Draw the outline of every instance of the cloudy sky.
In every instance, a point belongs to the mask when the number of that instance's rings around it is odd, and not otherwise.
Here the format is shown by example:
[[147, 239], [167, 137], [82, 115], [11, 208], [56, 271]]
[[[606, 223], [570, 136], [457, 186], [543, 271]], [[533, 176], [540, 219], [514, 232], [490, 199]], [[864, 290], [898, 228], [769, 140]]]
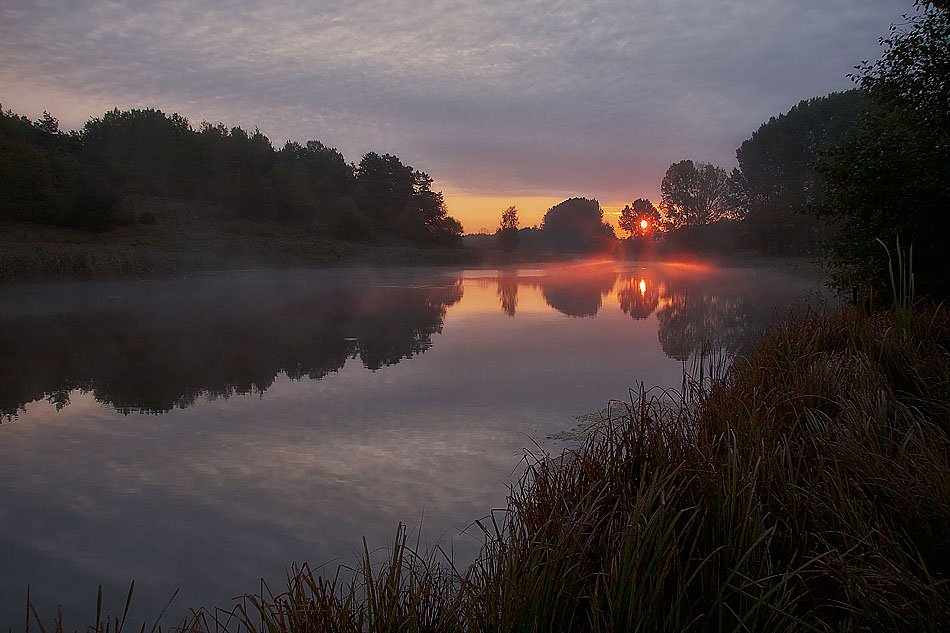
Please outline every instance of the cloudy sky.
[[535, 224], [548, 206], [570, 196], [596, 197], [610, 211], [638, 197], [659, 198], [659, 184], [669, 164], [687, 157], [733, 167], [736, 149], [760, 124], [804, 99], [851, 87], [848, 74], [856, 63], [880, 56], [879, 37], [913, 7], [912, 0], [438, 0], [423, 3], [410, 0], [168, 0], [3, 0], [0, 4], [0, 104], [33, 118], [48, 110], [70, 129], [109, 109], [150, 106], [182, 114], [196, 125], [204, 120], [261, 129], [275, 143], [316, 139], [335, 147], [354, 163], [367, 151], [388, 152], [429, 173], [468, 232], [495, 226], [504, 207], [517, 203], [523, 224]]

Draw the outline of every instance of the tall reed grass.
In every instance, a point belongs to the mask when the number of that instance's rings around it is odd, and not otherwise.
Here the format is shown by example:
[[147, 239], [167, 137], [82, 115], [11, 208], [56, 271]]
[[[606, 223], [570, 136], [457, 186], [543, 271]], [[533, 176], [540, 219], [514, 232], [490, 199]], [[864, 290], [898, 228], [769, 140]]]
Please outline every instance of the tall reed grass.
[[359, 564], [326, 577], [306, 566], [296, 567], [283, 590], [248, 597], [231, 612], [199, 610], [180, 629], [192, 631], [649, 631], [948, 631], [950, 625], [950, 318], [945, 308], [917, 304], [902, 328], [894, 312], [868, 314], [857, 308], [799, 314], [772, 328], [760, 345], [739, 357], [677, 407], [642, 390], [579, 447], [554, 457], [539, 454], [510, 495], [507, 509], [478, 523], [487, 539], [475, 564], [458, 570], [437, 549], [424, 552], [410, 545], [401, 526], [384, 561], [377, 561], [367, 546]]

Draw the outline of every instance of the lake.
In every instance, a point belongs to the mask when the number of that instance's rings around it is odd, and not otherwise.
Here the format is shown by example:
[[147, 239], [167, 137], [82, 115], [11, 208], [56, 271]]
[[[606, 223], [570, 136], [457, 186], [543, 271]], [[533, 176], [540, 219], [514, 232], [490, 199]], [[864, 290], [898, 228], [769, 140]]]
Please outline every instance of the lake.
[[597, 411], [639, 385], [679, 388], [687, 362], [704, 347], [733, 355], [773, 318], [822, 288], [817, 278], [783, 269], [722, 268], [695, 264], [581, 262], [500, 269], [378, 269], [234, 272], [171, 280], [0, 285], [0, 629], [23, 627], [27, 589], [47, 623], [62, 603], [67, 626], [92, 623], [100, 583], [108, 612], [121, 612], [130, 580], [134, 578], [133, 622], [154, 618], [177, 587], [182, 589], [164, 621], [166, 626], [192, 606], [229, 606], [231, 597], [259, 589], [261, 576], [279, 589], [290, 563], [308, 561], [312, 566], [352, 563], [365, 535], [371, 549], [389, 545], [400, 521], [430, 544], [437, 541], [461, 561], [471, 560], [480, 540], [473, 521], [502, 506], [526, 450], [560, 451], [565, 442], [550, 438], [579, 424], [575, 416]]

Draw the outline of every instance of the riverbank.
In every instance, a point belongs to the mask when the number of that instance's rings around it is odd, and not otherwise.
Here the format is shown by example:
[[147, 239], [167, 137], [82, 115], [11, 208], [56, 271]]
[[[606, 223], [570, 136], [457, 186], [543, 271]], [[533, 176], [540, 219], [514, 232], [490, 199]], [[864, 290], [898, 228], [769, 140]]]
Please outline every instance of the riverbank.
[[[134, 201], [136, 222], [99, 233], [26, 222], [0, 221], [0, 283], [75, 280], [130, 279], [172, 277], [193, 273], [268, 268], [312, 268], [366, 266], [507, 266], [575, 259], [582, 255], [559, 255], [517, 250], [511, 252], [485, 247], [422, 247], [394, 240], [387, 244], [366, 244], [318, 236], [304, 227], [271, 221], [234, 219], [218, 207], [162, 198], [143, 197]], [[817, 266], [803, 259], [708, 255], [700, 259], [712, 265], [766, 268], [789, 267], [818, 271]]]
[[244, 599], [230, 616], [211, 610], [197, 612], [184, 629], [269, 631], [334, 630], [483, 631], [487, 630], [818, 631], [872, 630], [943, 631], [950, 627], [950, 315], [945, 307], [921, 306], [870, 314], [851, 308], [799, 315], [771, 329], [765, 339], [700, 388], [696, 399], [679, 407], [643, 394], [625, 406], [623, 419], [600, 427], [577, 448], [555, 457], [538, 455], [510, 496], [507, 509], [479, 522], [488, 544], [470, 569], [452, 569], [439, 550], [416, 551], [400, 527], [393, 547], [381, 556], [368, 546], [362, 560], [328, 577], [299, 567], [287, 587]]
[[190, 273], [242, 269], [373, 265], [378, 266], [432, 265], [469, 265], [478, 262], [477, 253], [461, 248], [422, 248], [407, 244], [370, 245], [316, 236], [302, 227], [271, 221], [228, 219], [222, 210], [211, 205], [201, 206], [170, 199], [144, 198], [136, 202], [136, 222], [98, 233], [24, 222], [0, 222], [0, 282], [18, 282], [89, 279], [122, 279], [177, 276]]

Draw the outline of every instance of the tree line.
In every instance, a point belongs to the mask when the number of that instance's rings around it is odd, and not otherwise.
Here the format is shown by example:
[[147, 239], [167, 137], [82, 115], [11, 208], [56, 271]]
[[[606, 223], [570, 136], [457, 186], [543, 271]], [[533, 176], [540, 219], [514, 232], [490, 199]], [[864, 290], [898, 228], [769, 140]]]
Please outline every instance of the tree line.
[[[654, 227], [676, 245], [693, 250], [715, 250], [725, 252], [755, 252], [762, 255], [815, 255], [829, 232], [825, 223], [811, 211], [823, 198], [818, 165], [823, 152], [858, 132], [866, 104], [865, 91], [855, 89], [802, 101], [787, 112], [765, 122], [736, 151], [738, 166], [729, 173], [722, 167], [699, 161], [683, 160], [670, 165], [661, 183], [661, 199], [658, 207], [648, 200], [640, 199], [623, 208], [619, 225], [634, 238], [648, 237], [647, 227]], [[647, 221], [645, 228], [638, 224]]]
[[0, 219], [30, 221], [101, 232], [134, 221], [150, 222], [155, 218], [137, 217], [128, 201], [138, 194], [183, 199], [224, 208], [231, 217], [294, 223], [318, 235], [365, 242], [399, 239], [418, 244], [459, 245], [462, 226], [448, 214], [441, 192], [431, 190], [432, 178], [389, 154], [367, 153], [357, 165], [347, 162], [339, 151], [313, 139], [303, 144], [289, 140], [278, 150], [262, 132], [204, 122], [195, 130], [184, 117], [154, 109], [113, 110], [91, 119], [79, 131], [61, 132], [57, 120], [47, 112], [35, 121], [0, 107]]
[[950, 61], [950, 2], [915, 1], [916, 13], [890, 28], [889, 34], [880, 41], [885, 50], [878, 62], [858, 64], [852, 77], [860, 87], [853, 90], [804, 101], [785, 114], [766, 122], [736, 150], [738, 166], [727, 178], [723, 170], [686, 161], [672, 165], [663, 180], [661, 208], [669, 229], [683, 228], [688, 239], [691, 225], [732, 224], [731, 230], [712, 232], [731, 248], [751, 248], [763, 254], [814, 254], [821, 248], [836, 284], [842, 289], [887, 294], [901, 291], [891, 285], [891, 275], [899, 276], [898, 259], [903, 263], [910, 286], [903, 292], [950, 296], [950, 279], [944, 274], [946, 239], [950, 226]]
[[[693, 251], [754, 252], [764, 255], [815, 255], [830, 232], [825, 222], [810, 210], [823, 199], [818, 164], [823, 152], [858, 132], [867, 102], [864, 90], [855, 89], [802, 101], [786, 113], [770, 119], [737, 148], [738, 167], [730, 173], [718, 165], [686, 159], [670, 165], [662, 181], [659, 205], [643, 197], [623, 207], [617, 222], [628, 250], [638, 251], [661, 235], [670, 247]], [[505, 250], [522, 249], [585, 252], [609, 250], [615, 231], [603, 221], [603, 211], [596, 199], [572, 198], [550, 208], [538, 227], [518, 229], [517, 208], [506, 208], [496, 233], [496, 244]]]
[[[736, 151], [738, 167], [728, 173], [720, 166], [686, 159], [670, 165], [662, 181], [659, 206], [644, 197], [623, 208], [617, 225], [629, 236], [621, 242], [636, 254], [662, 236], [665, 247], [690, 251], [752, 252], [764, 255], [822, 255], [840, 289], [892, 293], [890, 274], [898, 275], [898, 250], [908, 291], [943, 297], [950, 295], [950, 278], [943, 273], [946, 235], [950, 234], [950, 71], [950, 2], [917, 0], [916, 13], [893, 27], [881, 42], [885, 49], [879, 61], [859, 64], [853, 77], [858, 88], [807, 100], [762, 124]], [[505, 239], [498, 243], [509, 250], [517, 246], [575, 251], [603, 250], [613, 235], [596, 200], [571, 199], [549, 209], [540, 227], [517, 230], [516, 209], [509, 207], [496, 235]], [[570, 238], [560, 236], [567, 221]]]

